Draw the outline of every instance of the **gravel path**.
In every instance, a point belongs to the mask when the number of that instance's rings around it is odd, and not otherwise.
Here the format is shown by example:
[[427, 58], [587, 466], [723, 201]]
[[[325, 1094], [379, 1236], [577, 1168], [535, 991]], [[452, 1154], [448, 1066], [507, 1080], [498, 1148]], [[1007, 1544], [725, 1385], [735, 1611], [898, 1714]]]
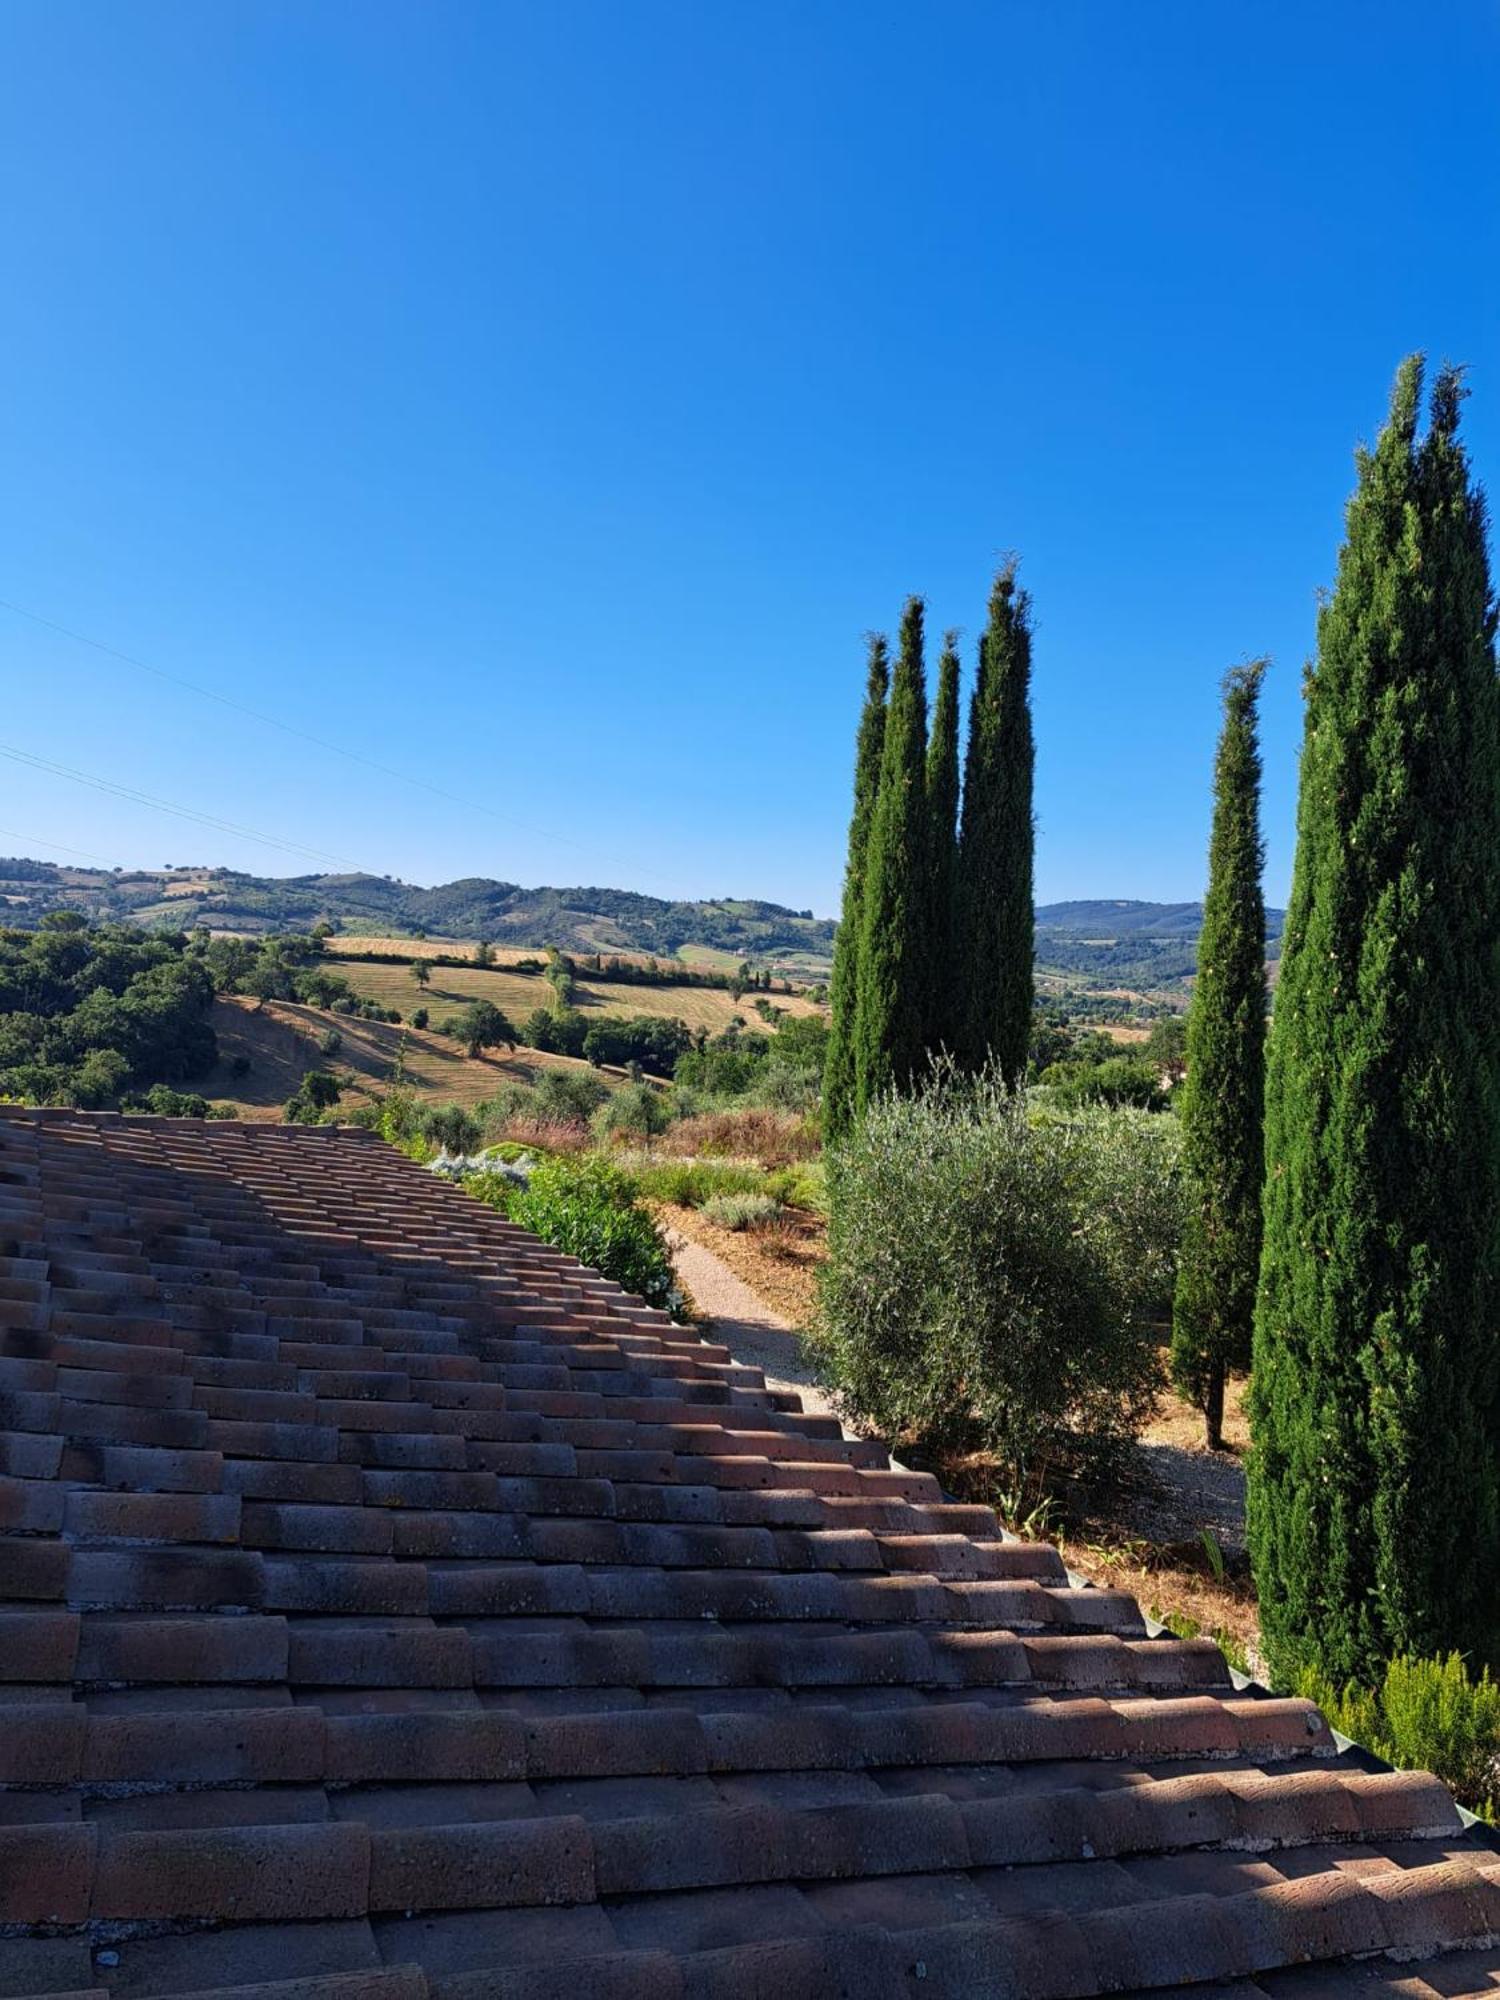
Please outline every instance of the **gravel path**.
[[797, 1329], [771, 1309], [725, 1262], [711, 1251], [672, 1230], [667, 1234], [675, 1266], [700, 1312], [713, 1321], [712, 1337], [729, 1348], [736, 1361], [764, 1369], [769, 1388], [795, 1390], [810, 1413], [836, 1415], [832, 1402], [817, 1383]]
[[1195, 1540], [1206, 1528], [1226, 1554], [1242, 1552], [1245, 1546], [1245, 1473], [1242, 1459], [1232, 1454], [1187, 1450], [1175, 1444], [1144, 1442], [1137, 1447], [1142, 1474], [1139, 1491], [1132, 1495], [1128, 1509], [1128, 1526], [1151, 1541], [1167, 1543]]

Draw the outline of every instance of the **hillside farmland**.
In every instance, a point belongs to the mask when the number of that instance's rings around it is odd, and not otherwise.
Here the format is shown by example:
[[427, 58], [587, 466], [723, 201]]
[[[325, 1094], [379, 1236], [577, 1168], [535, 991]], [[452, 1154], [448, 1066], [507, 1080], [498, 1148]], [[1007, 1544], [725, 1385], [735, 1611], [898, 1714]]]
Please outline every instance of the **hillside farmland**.
[[[420, 988], [409, 963], [373, 963], [343, 958], [330, 951], [326, 960], [360, 996], [407, 1015], [424, 1005], [435, 1023], [475, 999], [489, 999], [519, 1025], [534, 1009], [551, 1005], [552, 988], [539, 973], [518, 972], [513, 965], [498, 964], [492, 968], [433, 964], [429, 986]], [[755, 997], [766, 997], [790, 1014], [805, 1015], [823, 1011], [802, 995], [746, 995], [737, 1001], [727, 990], [689, 985], [648, 985], [579, 976], [571, 1003], [591, 1019], [615, 1016], [659, 1015], [680, 1018], [692, 1029], [717, 1034], [728, 1028], [737, 1014], [752, 1028], [760, 1025], [754, 1011]]]
[[[238, 1115], [254, 1119], [277, 1119], [309, 1070], [322, 1069], [336, 1074], [345, 1086], [345, 1110], [387, 1091], [404, 1042], [404, 1085], [423, 1101], [472, 1105], [510, 1083], [532, 1081], [546, 1068], [580, 1070], [586, 1064], [522, 1047], [511, 1055], [501, 1048], [472, 1060], [456, 1042], [429, 1031], [336, 1016], [301, 1004], [273, 1001], [262, 1005], [235, 995], [216, 1000], [212, 1017], [220, 1048], [219, 1065], [194, 1085], [212, 1100], [233, 1105]], [[319, 1041], [332, 1027], [341, 1035], [341, 1047], [332, 1057], [320, 1054]], [[242, 1078], [231, 1074], [235, 1057], [246, 1057], [252, 1066]], [[618, 1072], [596, 1071], [607, 1082], [619, 1081]]]

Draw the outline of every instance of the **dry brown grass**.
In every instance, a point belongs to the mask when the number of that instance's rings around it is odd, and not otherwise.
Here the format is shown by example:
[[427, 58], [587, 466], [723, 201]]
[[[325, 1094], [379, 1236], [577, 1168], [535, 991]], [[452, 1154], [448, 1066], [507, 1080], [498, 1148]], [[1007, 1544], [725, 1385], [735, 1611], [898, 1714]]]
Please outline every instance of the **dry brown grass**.
[[[474, 966], [433, 966], [428, 988], [419, 987], [409, 964], [374, 964], [332, 957], [329, 964], [361, 996], [407, 1015], [424, 1005], [435, 1021], [479, 998], [489, 999], [519, 1025], [534, 1009], [551, 1005], [553, 989], [539, 973], [518, 973], [509, 962], [491, 970]], [[687, 985], [644, 985], [581, 977], [575, 983], [574, 1005], [588, 1017], [658, 1015], [680, 1018], [691, 1028], [721, 1034], [738, 1015], [751, 1030], [761, 1027], [749, 997], [738, 1002], [725, 990]], [[797, 1015], [822, 1012], [801, 996], [771, 995], [772, 1003]]]
[[800, 1114], [759, 1107], [743, 1107], [737, 1109], [705, 1113], [679, 1121], [670, 1133], [672, 1151], [687, 1156], [750, 1159], [768, 1168], [804, 1162], [817, 1157], [822, 1147], [813, 1123]]
[[551, 1153], [577, 1153], [589, 1149], [595, 1142], [587, 1125], [572, 1121], [554, 1120], [518, 1114], [486, 1127], [486, 1142], [490, 1144], [507, 1141]]
[[[510, 1054], [498, 1050], [472, 1060], [457, 1043], [433, 1032], [332, 1014], [296, 1003], [270, 1002], [263, 1005], [235, 995], [216, 1001], [212, 1020], [220, 1041], [220, 1064], [209, 1077], [196, 1085], [209, 1098], [233, 1104], [246, 1117], [275, 1117], [310, 1069], [328, 1069], [343, 1082], [349, 1107], [389, 1090], [404, 1046], [404, 1085], [422, 1100], [471, 1106], [509, 1083], [530, 1083], [547, 1068], [584, 1069], [580, 1062], [527, 1049]], [[332, 1028], [341, 1036], [341, 1048], [332, 1057], [320, 1054], [319, 1041]], [[241, 1079], [230, 1075], [230, 1064], [236, 1055], [248, 1056], [252, 1069]], [[607, 1081], [619, 1080], [614, 1073], [604, 1072]]]

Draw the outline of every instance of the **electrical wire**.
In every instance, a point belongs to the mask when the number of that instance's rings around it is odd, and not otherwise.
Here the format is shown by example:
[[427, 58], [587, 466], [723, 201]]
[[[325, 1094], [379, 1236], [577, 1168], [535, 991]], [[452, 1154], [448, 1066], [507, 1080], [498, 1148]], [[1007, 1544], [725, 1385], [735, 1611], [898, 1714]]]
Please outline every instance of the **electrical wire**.
[[265, 710], [246, 704], [203, 684], [171, 672], [11, 601], [0, 597], [0, 608], [173, 686], [178, 687], [387, 778], [419, 788], [450, 803], [579, 852], [587, 851], [581, 842], [475, 800], [468, 799], [426, 779], [375, 760], [334, 741], [319, 736]]
[[96, 775], [82, 772], [14, 746], [0, 743], [0, 755], [28, 767], [47, 772], [130, 802], [273, 848], [358, 871], [358, 864], [345, 857], [252, 829], [234, 822], [162, 799], [156, 796]]

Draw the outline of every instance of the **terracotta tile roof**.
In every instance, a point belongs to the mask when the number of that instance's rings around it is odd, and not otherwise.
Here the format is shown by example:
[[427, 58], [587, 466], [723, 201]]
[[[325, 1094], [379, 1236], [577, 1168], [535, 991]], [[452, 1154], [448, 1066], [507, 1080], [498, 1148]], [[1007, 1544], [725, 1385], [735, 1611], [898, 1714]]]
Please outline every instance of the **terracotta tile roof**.
[[10, 1110], [0, 1111], [0, 1996], [260, 1995], [260, 2000], [897, 2000], [897, 1996], [1070, 1996], [1183, 1987], [1275, 2000], [1479, 1993], [1500, 1983], [1500, 1869], [1432, 1779], [1360, 1769], [1306, 1703], [1237, 1694], [1214, 1647], [1149, 1637], [1130, 1598], [1071, 1587], [1053, 1550], [1003, 1540], [986, 1509], [959, 1505], [670, 1323], [361, 1134]]

